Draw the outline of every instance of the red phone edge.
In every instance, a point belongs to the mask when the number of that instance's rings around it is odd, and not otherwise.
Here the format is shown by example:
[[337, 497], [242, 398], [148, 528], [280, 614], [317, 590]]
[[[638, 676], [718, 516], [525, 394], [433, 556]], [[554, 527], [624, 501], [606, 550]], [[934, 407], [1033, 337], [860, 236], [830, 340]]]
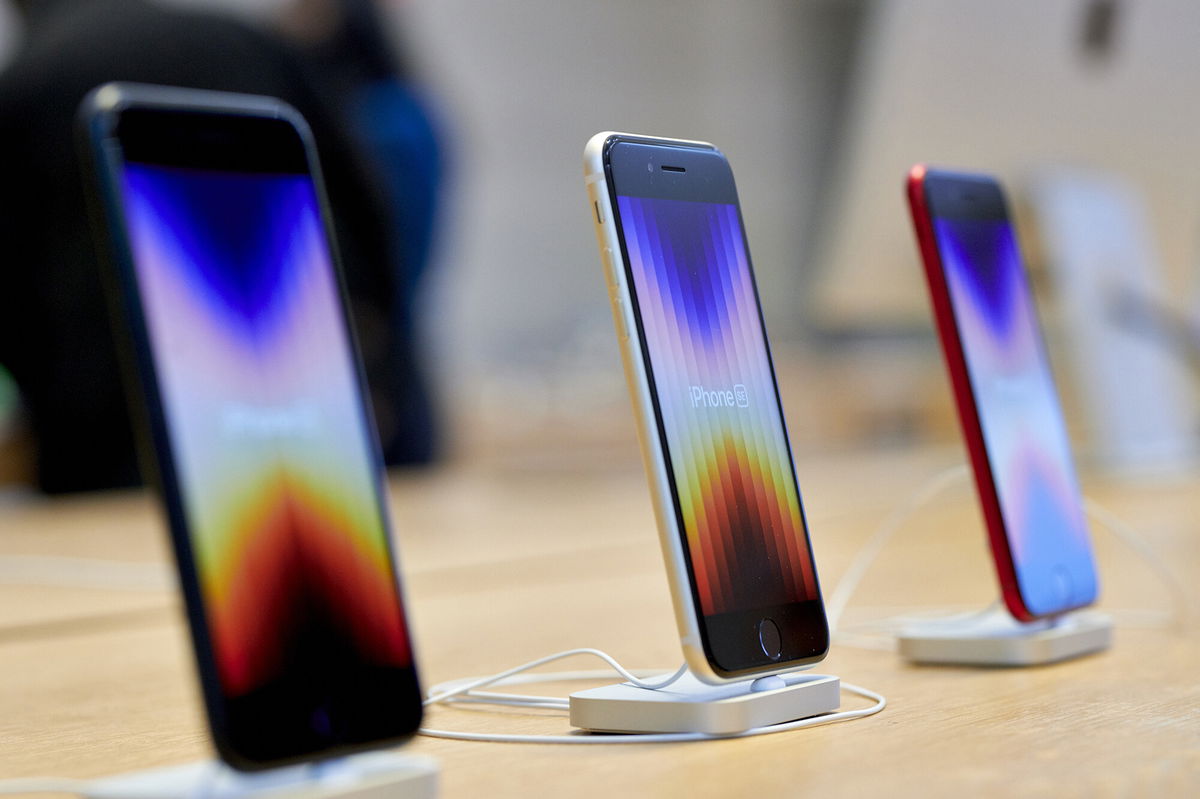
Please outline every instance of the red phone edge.
[[906, 183], [909, 205], [921, 255], [942, 351], [952, 384], [957, 412], [971, 463], [976, 487], [987, 528], [990, 546], [1001, 589], [1002, 598], [1009, 612], [1019, 621], [1032, 621], [1040, 617], [1028, 609], [1021, 596], [1011, 550], [989, 461], [960, 336], [951, 303], [942, 260], [935, 241], [931, 217], [925, 195], [924, 182], [928, 167], [924, 164], [917, 164], [909, 171]]

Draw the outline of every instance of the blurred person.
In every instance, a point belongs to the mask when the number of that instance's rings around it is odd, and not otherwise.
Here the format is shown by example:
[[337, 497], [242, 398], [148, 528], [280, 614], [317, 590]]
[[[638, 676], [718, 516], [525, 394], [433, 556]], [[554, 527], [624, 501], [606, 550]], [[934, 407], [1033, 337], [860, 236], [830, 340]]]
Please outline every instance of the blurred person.
[[280, 28], [303, 48], [331, 86], [350, 125], [349, 130], [378, 170], [381, 187], [388, 195], [391, 221], [400, 235], [399, 261], [412, 299], [429, 260], [442, 181], [444, 160], [437, 121], [398, 45], [387, 36], [387, 20], [378, 0], [298, 0], [287, 7]]
[[133, 439], [92, 231], [89, 226], [73, 118], [85, 93], [102, 82], [121, 80], [270, 95], [293, 104], [307, 118], [316, 140], [330, 198], [352, 311], [388, 465], [423, 462], [433, 457], [434, 439], [427, 399], [411, 337], [395, 335], [394, 314], [412, 311], [404, 294], [407, 283], [395, 274], [395, 246], [385, 198], [350, 136], [333, 99], [310, 64], [279, 37], [217, 14], [163, 7], [141, 0], [26, 0], [17, 4], [27, 20], [25, 39], [0, 79], [0, 152], [5, 163], [0, 198], [0, 360], [16, 381], [34, 442], [36, 483], [42, 490], [53, 493], [135, 485], [140, 480]]
[[[417, 341], [419, 333], [415, 326], [421, 279], [430, 261], [444, 162], [437, 124], [432, 111], [419, 90], [412, 69], [398, 45], [387, 35], [388, 21], [384, 7], [391, 4], [377, 0], [296, 0], [284, 6], [279, 28], [306, 53], [328, 85], [355, 143], [367, 158], [387, 200], [388, 219], [398, 246], [394, 251], [394, 274], [398, 276], [392, 321], [394, 335]], [[433, 425], [433, 407], [427, 402], [423, 407], [410, 407], [417, 428]]]

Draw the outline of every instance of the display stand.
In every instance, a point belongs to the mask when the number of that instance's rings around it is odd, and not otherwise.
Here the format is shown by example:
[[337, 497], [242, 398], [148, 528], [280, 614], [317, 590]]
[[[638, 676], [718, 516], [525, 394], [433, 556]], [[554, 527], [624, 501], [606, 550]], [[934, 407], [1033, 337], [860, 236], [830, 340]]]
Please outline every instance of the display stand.
[[1108, 649], [1112, 638], [1112, 623], [1110, 617], [1097, 611], [1081, 610], [1050, 619], [1026, 623], [1017, 621], [1003, 607], [970, 616], [908, 624], [897, 633], [898, 650], [901, 656], [914, 663], [1011, 666], [1030, 666], [1065, 660]]
[[732, 734], [836, 711], [840, 704], [840, 682], [837, 676], [806, 674], [774, 675], [756, 680], [716, 686], [702, 683], [689, 672], [665, 688], [653, 690], [622, 683], [582, 691], [569, 695], [570, 723], [576, 727], [594, 732], [650, 733], [694, 732], [715, 735]]
[[390, 752], [373, 752], [320, 763], [295, 766], [250, 773], [238, 772], [217, 761], [200, 761], [177, 766], [121, 774], [88, 783], [84, 795], [90, 799], [283, 799], [431, 799], [436, 796], [439, 767], [433, 758]]

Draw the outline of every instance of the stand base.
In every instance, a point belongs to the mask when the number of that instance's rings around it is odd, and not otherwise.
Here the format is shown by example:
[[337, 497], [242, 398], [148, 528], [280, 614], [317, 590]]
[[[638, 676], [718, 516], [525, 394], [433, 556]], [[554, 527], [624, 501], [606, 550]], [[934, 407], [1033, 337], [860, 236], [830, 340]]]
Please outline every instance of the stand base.
[[433, 758], [387, 752], [373, 752], [316, 764], [307, 764], [251, 773], [238, 772], [217, 761], [201, 761], [182, 765], [116, 775], [91, 782], [85, 795], [89, 799], [283, 799], [431, 799], [436, 796], [439, 767]]
[[626, 682], [574, 693], [570, 697], [570, 722], [574, 727], [597, 732], [642, 733], [695, 732], [717, 735], [737, 733], [753, 728], [773, 725], [834, 711], [840, 706], [840, 682], [837, 676], [804, 674], [782, 675], [726, 685], [715, 686], [702, 683], [689, 673], [662, 690], [643, 689]]
[[1111, 645], [1112, 623], [1109, 616], [1095, 611], [1078, 611], [1056, 619], [1027, 623], [1016, 621], [1002, 608], [965, 619], [934, 621], [910, 625], [899, 632], [897, 638], [900, 655], [913, 663], [938, 664], [1025, 666], [1056, 662], [1104, 650]]

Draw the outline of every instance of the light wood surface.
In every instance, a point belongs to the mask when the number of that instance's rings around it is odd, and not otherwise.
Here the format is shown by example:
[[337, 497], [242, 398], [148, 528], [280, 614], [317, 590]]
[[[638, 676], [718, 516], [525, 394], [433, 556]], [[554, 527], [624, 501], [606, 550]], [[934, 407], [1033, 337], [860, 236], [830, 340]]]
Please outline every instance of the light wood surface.
[[[1105, 601], [1118, 623], [1112, 651], [1072, 662], [1031, 669], [933, 668], [904, 665], [893, 652], [836, 646], [821, 670], [885, 693], [889, 708], [865, 720], [743, 740], [619, 747], [472, 743], [416, 738], [410, 749], [438, 757], [443, 767], [443, 795], [706, 796], [843, 795], [1197, 795], [1200, 785], [1200, 644], [1194, 617], [1166, 628], [1155, 613], [1172, 609], [1170, 596], [1148, 566], [1106, 531], [1094, 525]], [[628, 666], [673, 668], [680, 655], [644, 479], [624, 449], [613, 466], [594, 466], [588, 456], [498, 461], [394, 476], [391, 494], [420, 665], [425, 684], [498, 670], [537, 656], [580, 645], [605, 648]], [[0, 778], [44, 775], [87, 777], [204, 757], [210, 754], [177, 598], [169, 587], [126, 590], [47, 584], [12, 576], [13, 566], [45, 567], [42, 555], [139, 563], [148, 579], [169, 575], [166, 541], [152, 497], [131, 493], [66, 500], [10, 499], [0, 507]], [[911, 519], [868, 574], [846, 616], [851, 623], [915, 608], [981, 608], [996, 595], [972, 490], [963, 482]], [[825, 591], [830, 591], [859, 547], [896, 504], [943, 469], [962, 462], [959, 450], [944, 449], [803, 459], [799, 471]], [[1092, 477], [1086, 491], [1133, 525], [1184, 582], [1194, 607], [1200, 562], [1200, 473], [1151, 478]], [[559, 714], [434, 709], [427, 723], [446, 728], [560, 734], [569, 727]], [[576, 685], [538, 687], [564, 695]], [[847, 695], [844, 708], [866, 704]], [[85, 562], [76, 576], [94, 578]]]

